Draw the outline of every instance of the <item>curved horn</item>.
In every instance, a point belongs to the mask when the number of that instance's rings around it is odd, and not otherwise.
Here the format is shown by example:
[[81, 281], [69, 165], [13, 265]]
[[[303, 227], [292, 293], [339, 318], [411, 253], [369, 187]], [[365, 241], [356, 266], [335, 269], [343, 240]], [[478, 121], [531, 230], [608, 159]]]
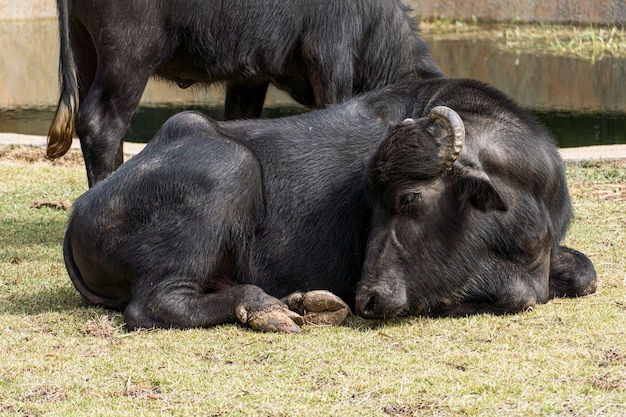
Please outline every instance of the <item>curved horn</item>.
[[448, 141], [448, 151], [445, 152], [445, 156], [441, 163], [443, 169], [447, 169], [452, 165], [459, 155], [464, 145], [465, 139], [465, 129], [464, 124], [460, 116], [451, 108], [444, 106], [436, 106], [431, 111], [428, 118], [429, 123], [433, 123], [437, 120], [441, 121], [446, 127], [448, 133], [447, 137]]

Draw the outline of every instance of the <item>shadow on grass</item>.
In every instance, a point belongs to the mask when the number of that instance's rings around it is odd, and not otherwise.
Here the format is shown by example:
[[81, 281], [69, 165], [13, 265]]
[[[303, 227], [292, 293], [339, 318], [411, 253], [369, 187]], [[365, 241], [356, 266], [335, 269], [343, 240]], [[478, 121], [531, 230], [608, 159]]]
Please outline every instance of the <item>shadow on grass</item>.
[[12, 246], [17, 247], [31, 247], [35, 245], [42, 245], [52, 247], [61, 246], [66, 228], [67, 220], [65, 216], [54, 215], [45, 220], [34, 220], [30, 221], [22, 218], [18, 220], [4, 219], [0, 220], [0, 229], [2, 232], [0, 239], [0, 247]]
[[[365, 332], [376, 330], [382, 331], [382, 330], [406, 325], [416, 319], [416, 317], [407, 316], [391, 318], [384, 320], [378, 320], [366, 319], [354, 314], [353, 314], [346, 319], [342, 326], [351, 328], [352, 329]], [[419, 319], [425, 319], [425, 317], [419, 317]]]
[[[84, 300], [71, 284], [67, 286], [33, 292], [13, 294], [0, 298], [0, 313], [11, 315], [36, 315], [50, 313], [66, 313], [74, 312], [80, 315], [85, 315], [86, 320], [95, 315], [119, 315], [119, 312], [90, 304]], [[415, 318], [403, 317], [391, 319], [385, 321], [365, 319], [352, 314], [341, 326], [364, 332], [375, 330], [381, 331], [398, 326], [404, 326]]]
[[33, 315], [54, 312], [65, 312], [77, 309], [88, 307], [88, 304], [71, 285], [61, 287], [30, 292], [22, 292], [10, 294], [4, 297], [0, 298], [0, 312], [11, 314], [20, 314]]

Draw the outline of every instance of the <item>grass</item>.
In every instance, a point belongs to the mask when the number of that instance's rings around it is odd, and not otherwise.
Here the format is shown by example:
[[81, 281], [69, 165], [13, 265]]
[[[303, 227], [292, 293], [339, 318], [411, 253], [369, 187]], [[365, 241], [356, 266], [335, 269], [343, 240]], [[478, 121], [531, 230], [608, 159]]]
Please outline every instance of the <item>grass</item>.
[[550, 24], [525, 24], [517, 22], [489, 24], [470, 22], [441, 18], [420, 22], [421, 31], [426, 37], [443, 38], [486, 39], [497, 45], [499, 49], [510, 52], [546, 54], [562, 56], [573, 56], [594, 62], [605, 57], [626, 58], [626, 31], [625, 27], [609, 26], [585, 26]]
[[208, 329], [129, 332], [122, 330], [122, 318], [118, 313], [86, 306], [69, 281], [62, 260], [61, 244], [68, 212], [50, 207], [30, 208], [34, 201], [72, 200], [86, 190], [85, 168], [74, 162], [61, 166], [37, 160], [38, 150], [16, 147], [0, 151], [0, 415], [35, 416], [45, 415], [186, 416], [455, 416], [459, 415], [564, 416], [621, 416], [626, 414], [626, 211], [626, 164], [609, 162], [568, 165], [567, 170], [576, 215], [566, 242], [591, 256], [599, 275], [598, 294], [580, 299], [555, 300], [524, 314], [503, 317], [479, 316], [460, 319], [408, 318], [382, 324], [353, 317], [342, 328], [306, 327], [301, 335], [261, 334], [233, 324]]

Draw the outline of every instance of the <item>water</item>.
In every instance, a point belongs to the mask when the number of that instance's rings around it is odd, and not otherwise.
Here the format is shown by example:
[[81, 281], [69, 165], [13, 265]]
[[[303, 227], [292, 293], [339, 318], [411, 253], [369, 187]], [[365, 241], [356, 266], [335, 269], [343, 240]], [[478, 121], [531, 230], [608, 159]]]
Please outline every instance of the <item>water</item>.
[[[545, 112], [532, 112], [545, 125], [555, 138], [559, 146], [564, 148], [595, 145], [622, 144], [626, 143], [626, 117], [613, 115], [574, 114], [559, 112]], [[134, 117], [129, 130], [125, 136], [126, 141], [143, 143], [151, 139], [162, 124], [170, 117], [179, 112], [187, 110], [196, 110], [218, 120], [222, 117], [223, 108], [215, 106], [208, 107], [197, 105], [184, 106], [179, 104], [167, 106], [142, 106]], [[54, 112], [54, 108], [40, 108], [38, 109], [20, 109], [0, 111], [0, 132], [36, 135], [46, 135]], [[300, 107], [287, 106], [265, 108], [262, 117], [267, 118], [284, 117], [301, 113], [306, 110]]]
[[[140, 106], [125, 137], [125, 141], [144, 143], [150, 140], [162, 124], [170, 117], [177, 113], [188, 110], [195, 110], [219, 121], [223, 115], [223, 107], [215, 106], [172, 104], [171, 105], [149, 106]], [[0, 133], [17, 133], [31, 135], [46, 135], [55, 111], [54, 106], [44, 108], [23, 108], [7, 110], [0, 110]], [[295, 106], [286, 106], [284, 107], [267, 107], [263, 109], [262, 118], [268, 118], [285, 117], [302, 113], [306, 109]]]
[[592, 114], [575, 114], [559, 112], [534, 112], [537, 117], [548, 129], [561, 148], [597, 145], [626, 144], [626, 119], [623, 115], [607, 114], [594, 115]]
[[[626, 143], [626, 59], [605, 58], [592, 63], [587, 60], [570, 57], [558, 57], [538, 53], [502, 51], [487, 39], [453, 39], [444, 37], [424, 36], [438, 65], [448, 76], [475, 78], [494, 85], [509, 95], [543, 122], [562, 147]], [[58, 61], [57, 23], [55, 19], [2, 21], [0, 25], [0, 95], [0, 132], [46, 135], [58, 97], [57, 65]], [[219, 87], [181, 90], [170, 84], [151, 81], [142, 98], [142, 105], [134, 118], [125, 140], [144, 142], [150, 139], [166, 119], [177, 112], [190, 109], [197, 110], [217, 119], [222, 118], [223, 89]], [[283, 93], [270, 87], [263, 117], [277, 117], [299, 113], [305, 111]]]

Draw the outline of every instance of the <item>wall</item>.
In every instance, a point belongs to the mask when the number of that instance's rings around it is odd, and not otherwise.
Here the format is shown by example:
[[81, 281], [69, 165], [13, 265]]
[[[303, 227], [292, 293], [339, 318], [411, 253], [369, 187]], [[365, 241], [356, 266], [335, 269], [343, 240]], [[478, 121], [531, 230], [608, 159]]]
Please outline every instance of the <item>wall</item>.
[[[469, 20], [475, 17], [482, 21], [507, 21], [520, 20], [526, 22], [547, 22], [592, 24], [626, 24], [626, 1], [621, 0], [473, 0], [403, 0], [406, 4], [412, 7], [420, 18], [446, 17]], [[49, 17], [56, 17], [55, 0], [0, 0], [0, 18]]]
[[626, 24], [626, 2], [622, 0], [484, 0], [405, 0], [405, 3], [413, 8], [419, 18], [437, 18], [444, 17], [465, 20], [470, 20], [475, 17], [480, 21], [492, 21], [507, 22], [518, 20], [524, 22], [542, 22], [611, 25], [615, 24], [622, 25]]
[[49, 18], [56, 17], [56, 2], [53, 0], [0, 0], [0, 19], [11, 19], [34, 18]]

